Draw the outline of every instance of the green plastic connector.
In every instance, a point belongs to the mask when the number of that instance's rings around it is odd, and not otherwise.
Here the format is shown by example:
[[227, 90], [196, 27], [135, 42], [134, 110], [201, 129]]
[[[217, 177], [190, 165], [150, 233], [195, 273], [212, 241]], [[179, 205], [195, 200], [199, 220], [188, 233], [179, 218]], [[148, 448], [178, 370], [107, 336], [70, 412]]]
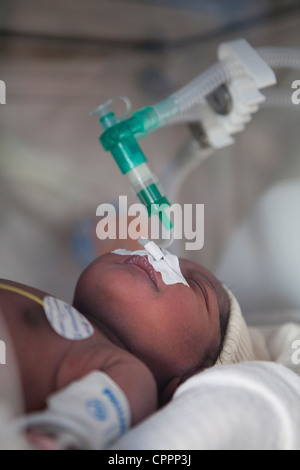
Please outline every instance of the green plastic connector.
[[107, 128], [107, 119], [112, 120], [113, 113], [110, 113], [100, 119], [101, 126], [106, 129], [100, 138], [100, 142], [102, 143], [104, 149], [111, 152], [122, 173], [125, 174], [129, 171], [147, 160], [140, 147], [137, 142], [137, 138], [146, 136], [148, 132], [158, 126], [158, 118], [152, 107], [147, 107], [134, 113], [130, 119], [113, 124], [112, 127]]

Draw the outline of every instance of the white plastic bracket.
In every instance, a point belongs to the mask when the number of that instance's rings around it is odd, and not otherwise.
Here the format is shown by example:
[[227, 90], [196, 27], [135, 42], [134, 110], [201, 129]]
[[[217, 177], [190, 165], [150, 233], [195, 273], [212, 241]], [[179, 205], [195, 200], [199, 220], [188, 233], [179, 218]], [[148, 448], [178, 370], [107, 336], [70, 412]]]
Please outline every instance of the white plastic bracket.
[[243, 66], [247, 75], [248, 76], [253, 79], [256, 85], [259, 89], [271, 86], [277, 82], [275, 73], [250, 44], [244, 39], [239, 39], [228, 43], [222, 43], [218, 49], [218, 54], [219, 60], [235, 59]]
[[221, 61], [232, 62], [238, 64], [241, 71], [238, 78], [231, 80], [227, 85], [232, 101], [232, 108], [229, 114], [225, 116], [217, 115], [208, 105], [207, 107], [204, 119], [201, 121], [212, 147], [216, 148], [220, 148], [232, 145], [235, 141], [232, 135], [244, 130], [247, 123], [251, 121], [252, 115], [258, 111], [261, 103], [265, 101], [265, 96], [258, 90], [275, 85], [277, 81], [275, 73], [250, 44], [245, 39], [239, 39], [228, 43], [224, 43], [219, 46], [218, 52], [218, 56]]

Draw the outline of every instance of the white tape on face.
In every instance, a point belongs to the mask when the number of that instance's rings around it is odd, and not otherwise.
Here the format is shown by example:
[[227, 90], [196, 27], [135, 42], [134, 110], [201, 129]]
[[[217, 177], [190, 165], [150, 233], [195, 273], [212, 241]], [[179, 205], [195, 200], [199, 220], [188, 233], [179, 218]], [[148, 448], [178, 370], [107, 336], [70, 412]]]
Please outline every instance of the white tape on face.
[[67, 339], [74, 340], [83, 340], [92, 336], [94, 332], [94, 328], [86, 318], [74, 308], [68, 304], [51, 296], [46, 296], [44, 299], [44, 310], [47, 318], [52, 327], [57, 334]]
[[[148, 260], [155, 270], [161, 274], [163, 282], [167, 285], [181, 283], [189, 287], [188, 283], [183, 276], [180, 269], [179, 260], [177, 256], [170, 253], [164, 249], [162, 251], [162, 257], [160, 260], [158, 255], [157, 260], [146, 250], [139, 250], [132, 252], [122, 249], [119, 249], [112, 252], [119, 255], [132, 255], [147, 256]], [[147, 245], [144, 246], [147, 247]]]

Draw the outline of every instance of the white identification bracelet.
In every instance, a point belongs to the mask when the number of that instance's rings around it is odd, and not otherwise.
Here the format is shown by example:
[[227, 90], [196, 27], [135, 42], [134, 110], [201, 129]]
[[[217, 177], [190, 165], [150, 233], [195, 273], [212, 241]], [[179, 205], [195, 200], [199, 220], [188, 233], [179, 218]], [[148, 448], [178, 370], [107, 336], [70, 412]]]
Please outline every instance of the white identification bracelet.
[[67, 435], [71, 436], [80, 449], [101, 450], [106, 448], [124, 434], [131, 424], [131, 414], [128, 400], [117, 384], [104, 373], [95, 371], [50, 396], [47, 402], [48, 407], [46, 411], [29, 415], [22, 420], [20, 427], [51, 434], [59, 441], [61, 436]]

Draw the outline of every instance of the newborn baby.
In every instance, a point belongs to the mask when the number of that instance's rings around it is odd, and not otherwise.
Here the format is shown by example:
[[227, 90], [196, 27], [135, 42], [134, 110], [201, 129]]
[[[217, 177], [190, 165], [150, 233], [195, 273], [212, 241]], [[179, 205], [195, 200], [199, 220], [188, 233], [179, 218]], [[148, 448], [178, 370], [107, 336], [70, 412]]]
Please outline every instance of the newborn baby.
[[[47, 399], [75, 382], [86, 379], [92, 371], [99, 371], [112, 381], [117, 387], [117, 395], [122, 403], [129, 403], [130, 425], [134, 426], [171, 399], [178, 386], [197, 373], [216, 364], [239, 362], [254, 359], [246, 326], [235, 298], [209, 271], [195, 263], [167, 254], [165, 258], [156, 262], [147, 251], [125, 252], [119, 250], [102, 256], [93, 262], [82, 274], [76, 286], [73, 305], [65, 307], [67, 312], [76, 313], [88, 324], [83, 323], [89, 334], [82, 338], [69, 337], [64, 332], [63, 315], [55, 310], [57, 300], [36, 289], [7, 281], [0, 281], [0, 308], [14, 347], [23, 389], [25, 409], [27, 413], [42, 410], [47, 407]], [[64, 412], [69, 400], [66, 394], [64, 404], [59, 406], [57, 413]], [[96, 412], [98, 421], [103, 420], [103, 410], [96, 408], [91, 409]]]
[[80, 278], [75, 291], [74, 306], [102, 329], [114, 332], [127, 351], [140, 359], [153, 372], [158, 388], [160, 402], [164, 403], [169, 400], [177, 386], [196, 373], [215, 364], [222, 348], [230, 310], [230, 302], [228, 292], [213, 275], [201, 266], [189, 261], [181, 260], [180, 265], [182, 280], [178, 276], [178, 282], [173, 284], [165, 283], [157, 265], [146, 251], [130, 252], [118, 251], [101, 256], [85, 270]]

